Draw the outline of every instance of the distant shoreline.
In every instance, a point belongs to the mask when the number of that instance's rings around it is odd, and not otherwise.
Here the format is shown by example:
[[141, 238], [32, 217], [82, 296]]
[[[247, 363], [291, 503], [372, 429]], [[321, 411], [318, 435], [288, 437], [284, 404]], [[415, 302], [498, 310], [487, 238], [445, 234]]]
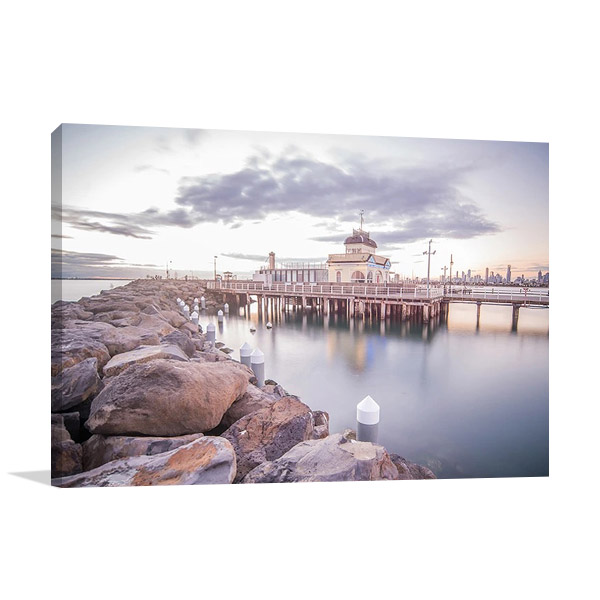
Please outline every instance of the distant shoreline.
[[133, 281], [137, 278], [129, 278], [109, 277], [105, 277], [73, 278], [57, 278], [51, 277], [51, 280], [66, 281]]

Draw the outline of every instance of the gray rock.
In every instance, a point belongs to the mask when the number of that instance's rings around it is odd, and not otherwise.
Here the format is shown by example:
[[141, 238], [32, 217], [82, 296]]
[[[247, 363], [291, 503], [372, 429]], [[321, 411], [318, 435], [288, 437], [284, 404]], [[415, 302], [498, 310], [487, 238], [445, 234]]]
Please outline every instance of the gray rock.
[[53, 329], [51, 333], [51, 375], [56, 376], [65, 369], [70, 367], [88, 358], [96, 358], [98, 371], [110, 360], [110, 355], [106, 346], [102, 343], [87, 337], [84, 332], [76, 329]]
[[93, 469], [74, 476], [52, 479], [52, 485], [63, 487], [80, 487], [97, 486], [106, 487], [129, 486], [215, 484], [232, 483], [236, 470], [235, 454], [229, 442], [221, 437], [201, 437], [196, 440], [167, 452], [151, 456], [139, 456], [115, 460]]
[[191, 442], [204, 435], [200, 433], [176, 437], [142, 437], [120, 436], [104, 436], [96, 434], [82, 444], [83, 454], [83, 469], [87, 471], [112, 461], [137, 456], [150, 456], [167, 452]]
[[235, 422], [235, 423], [221, 435], [230, 441], [236, 453], [237, 461], [237, 469], [236, 482], [241, 479], [256, 466], [266, 461], [272, 461], [281, 456], [297, 444], [305, 440], [312, 439], [314, 427], [313, 415], [311, 409], [297, 398], [292, 396], [288, 396], [273, 403], [264, 408], [249, 414]]
[[162, 342], [165, 343], [177, 345], [188, 357], [192, 357], [196, 350], [196, 346], [194, 342], [188, 335], [181, 331], [176, 330], [171, 333], [167, 335], [162, 338]]
[[390, 457], [397, 469], [399, 474], [399, 479], [404, 480], [436, 479], [435, 475], [429, 468], [409, 461], [395, 453], [390, 453]]
[[61, 477], [68, 476], [82, 472], [82, 449], [80, 444], [76, 444], [71, 438], [65, 426], [61, 415], [52, 415], [51, 424], [51, 477]]
[[346, 436], [346, 432], [342, 434], [334, 434], [322, 439], [305, 441], [298, 444], [278, 459], [260, 464], [245, 476], [241, 483], [303, 482], [308, 481], [356, 481], [395, 480], [399, 478], [398, 471], [384, 447], [367, 442], [359, 442]]
[[92, 357], [83, 360], [63, 370], [52, 379], [51, 384], [51, 410], [54, 412], [64, 411], [83, 402], [97, 392], [100, 384], [100, 379], [98, 375], [98, 361], [96, 357]]
[[244, 394], [234, 402], [224, 415], [220, 424], [226, 428], [231, 426], [237, 421], [243, 417], [258, 410], [268, 407], [278, 400], [278, 397], [264, 392], [252, 384], [248, 384], [247, 388]]
[[121, 373], [134, 364], [138, 364], [147, 362], [158, 359], [169, 359], [181, 361], [189, 361], [188, 357], [178, 346], [171, 344], [163, 344], [156, 346], [143, 346], [131, 351], [113, 356], [103, 369], [105, 376], [112, 377]]
[[90, 432], [108, 435], [136, 435], [175, 436], [209, 431], [218, 425], [226, 411], [236, 399], [245, 392], [251, 372], [247, 367], [233, 362], [210, 364], [162, 359], [143, 363], [134, 364], [118, 375], [109, 379], [104, 388], [94, 399], [86, 427]]

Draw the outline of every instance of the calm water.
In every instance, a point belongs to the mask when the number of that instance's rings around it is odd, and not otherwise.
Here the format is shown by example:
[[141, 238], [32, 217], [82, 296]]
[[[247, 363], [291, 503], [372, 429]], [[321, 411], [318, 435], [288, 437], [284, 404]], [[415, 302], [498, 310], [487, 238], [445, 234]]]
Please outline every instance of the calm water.
[[[255, 303], [248, 317], [231, 313], [217, 329], [217, 338], [235, 350], [233, 357], [239, 360], [239, 347], [246, 341], [265, 352], [265, 377], [274, 379], [314, 409], [329, 412], [331, 433], [355, 427], [356, 404], [369, 393], [381, 406], [379, 441], [390, 451], [430, 467], [438, 477], [508, 477], [548, 475], [549, 440], [548, 421], [549, 336], [548, 309], [521, 309], [517, 332], [511, 332], [511, 307], [482, 305], [479, 329], [476, 325], [476, 306], [464, 304], [451, 304], [447, 323], [424, 325], [412, 322], [365, 322], [332, 315], [325, 318], [318, 312], [274, 314], [268, 317], [275, 325], [270, 331], [259, 321]], [[73, 301], [128, 282], [124, 281], [68, 280], [52, 282], [53, 301], [62, 293], [62, 299]], [[199, 322], [205, 327], [209, 321], [217, 324], [215, 316], [202, 314]], [[251, 322], [258, 328], [254, 334], [249, 331]]]
[[[337, 433], [347, 427], [355, 428], [356, 404], [369, 393], [381, 406], [379, 441], [390, 451], [430, 467], [440, 477], [495, 477], [548, 475], [549, 438], [548, 427], [548, 309], [521, 309], [517, 332], [511, 332], [511, 307], [482, 306], [479, 329], [476, 325], [476, 309], [474, 305], [451, 304], [448, 323], [424, 325], [412, 322], [366, 322], [333, 315], [325, 318], [316, 312], [268, 315], [274, 326], [270, 331], [260, 322], [254, 304], [249, 318], [232, 314], [217, 331], [217, 338], [235, 350], [233, 357], [239, 359], [239, 346], [245, 341], [265, 352], [265, 377], [274, 379], [313, 408], [327, 411], [330, 416], [330, 430]], [[217, 318], [203, 315], [200, 321], [203, 326]], [[251, 322], [258, 328], [254, 334], [249, 331]]]
[[98, 294], [103, 290], [128, 284], [130, 280], [89, 280], [82, 279], [78, 280], [51, 280], [51, 302], [53, 303], [58, 300], [73, 301], [77, 301], [83, 297], [87, 297]]

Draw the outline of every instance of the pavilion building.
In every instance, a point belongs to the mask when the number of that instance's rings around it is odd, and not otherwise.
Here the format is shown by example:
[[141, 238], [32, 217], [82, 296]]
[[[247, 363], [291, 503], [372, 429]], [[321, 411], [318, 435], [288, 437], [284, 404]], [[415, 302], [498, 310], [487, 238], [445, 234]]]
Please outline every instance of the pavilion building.
[[391, 263], [389, 258], [381, 256], [376, 253], [377, 243], [371, 238], [369, 233], [360, 228], [353, 230], [352, 235], [345, 239], [345, 252], [338, 254], [330, 254], [327, 261], [328, 279], [329, 283], [360, 283], [385, 284], [391, 281], [390, 273]]

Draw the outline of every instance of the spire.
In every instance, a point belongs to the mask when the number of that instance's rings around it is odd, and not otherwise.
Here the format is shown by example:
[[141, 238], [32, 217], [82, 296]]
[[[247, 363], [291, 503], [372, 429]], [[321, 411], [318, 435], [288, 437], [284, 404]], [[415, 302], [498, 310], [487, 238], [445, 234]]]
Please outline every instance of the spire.
[[362, 208], [360, 211], [360, 229], [362, 232], [363, 228], [363, 219], [364, 211]]

